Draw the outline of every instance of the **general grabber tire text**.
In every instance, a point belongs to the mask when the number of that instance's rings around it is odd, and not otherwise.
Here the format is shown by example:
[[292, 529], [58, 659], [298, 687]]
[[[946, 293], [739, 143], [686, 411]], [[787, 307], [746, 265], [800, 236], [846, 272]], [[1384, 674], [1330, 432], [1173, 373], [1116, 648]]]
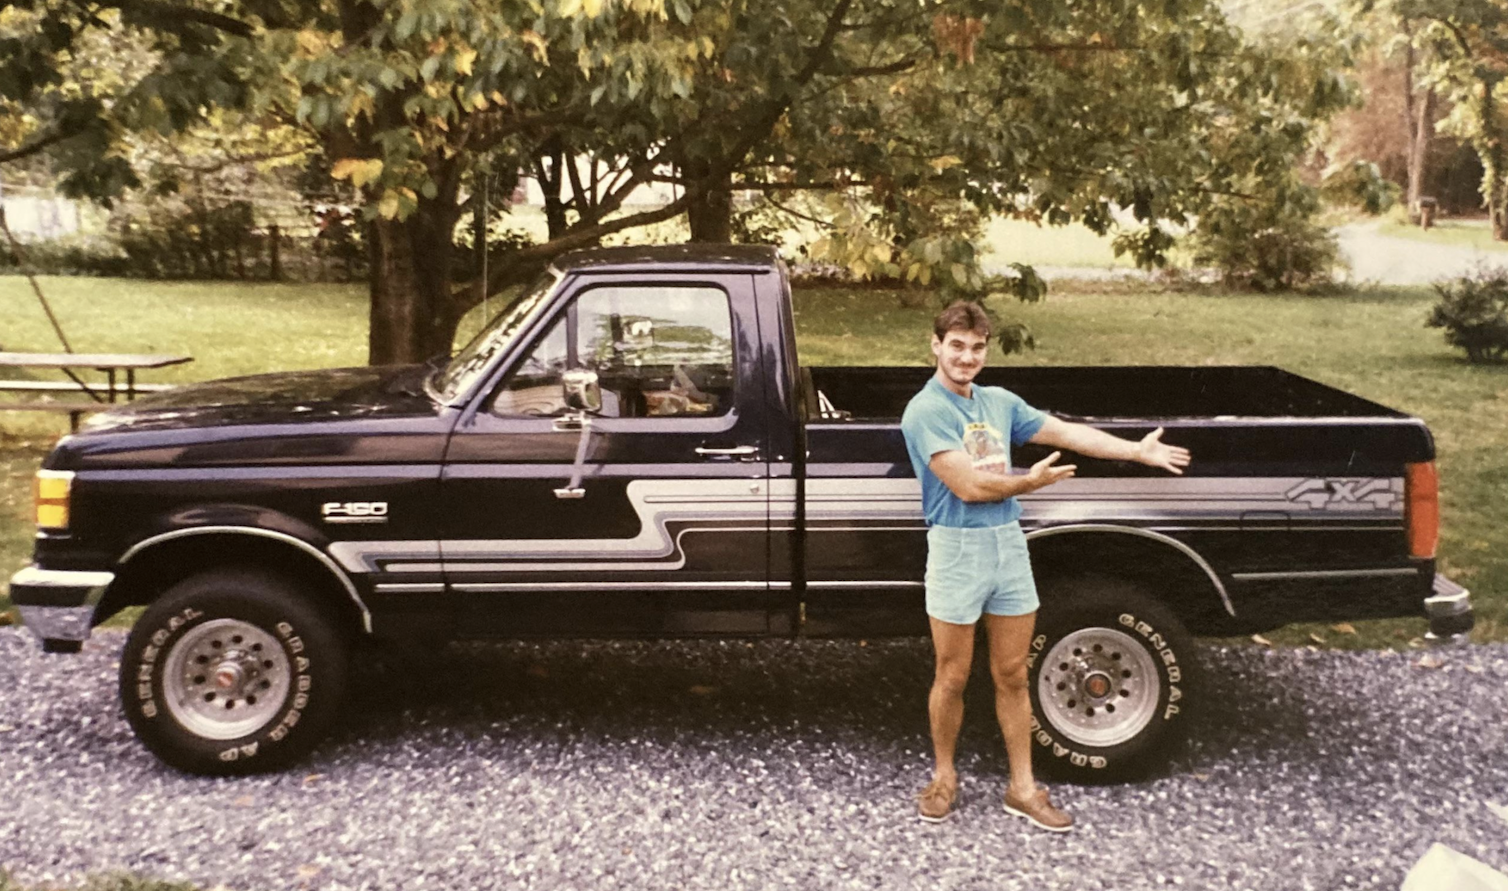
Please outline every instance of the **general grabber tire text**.
[[1043, 585], [1043, 604], [1028, 655], [1029, 688], [1033, 710], [1032, 732], [1036, 764], [1045, 773], [1080, 782], [1120, 781], [1141, 776], [1165, 763], [1186, 737], [1188, 712], [1195, 699], [1198, 672], [1190, 636], [1170, 611], [1132, 584], [1107, 579], [1084, 578]]
[[147, 608], [130, 633], [120, 667], [120, 688], [125, 714], [137, 737], [164, 762], [183, 771], [207, 775], [242, 774], [281, 767], [304, 755], [324, 736], [338, 712], [346, 686], [348, 642], [335, 620], [291, 579], [258, 568], [239, 567], [207, 571], [178, 582]]

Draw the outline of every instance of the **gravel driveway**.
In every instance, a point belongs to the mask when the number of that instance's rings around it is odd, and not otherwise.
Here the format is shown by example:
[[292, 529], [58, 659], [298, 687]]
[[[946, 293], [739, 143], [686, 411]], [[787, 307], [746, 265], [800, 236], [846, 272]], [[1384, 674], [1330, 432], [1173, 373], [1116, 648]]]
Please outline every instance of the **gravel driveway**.
[[1036, 832], [999, 810], [1005, 759], [988, 727], [972, 721], [962, 740], [963, 809], [938, 827], [914, 819], [911, 797], [929, 772], [923, 709], [930, 654], [923, 641], [618, 643], [458, 646], [403, 674], [364, 669], [347, 725], [304, 765], [279, 775], [227, 780], [187, 778], [161, 766], [135, 743], [114, 702], [115, 667], [124, 635], [101, 632], [80, 656], [46, 656], [17, 629], [0, 629], [0, 862], [22, 883], [73, 882], [84, 872], [117, 869], [238, 889], [325, 888], [964, 888], [1010, 888], [1115, 889], [1158, 887], [1269, 889], [1397, 888], [1409, 867], [1437, 840], [1501, 869], [1508, 866], [1508, 827], [1484, 802], [1508, 803], [1508, 646], [1491, 645], [1442, 652], [1442, 667], [1419, 667], [1421, 654], [1203, 649], [1211, 701], [1196, 724], [1196, 739], [1166, 776], [1126, 787], [1057, 787], [1056, 796], [1080, 821], [1066, 837]]

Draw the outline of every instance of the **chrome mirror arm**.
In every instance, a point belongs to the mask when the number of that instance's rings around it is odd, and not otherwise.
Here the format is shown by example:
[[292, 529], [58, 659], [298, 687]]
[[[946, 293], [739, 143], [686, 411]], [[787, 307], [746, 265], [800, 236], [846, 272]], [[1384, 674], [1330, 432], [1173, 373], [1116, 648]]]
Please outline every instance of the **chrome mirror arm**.
[[580, 499], [584, 497], [585, 491], [581, 484], [584, 471], [584, 462], [592, 429], [592, 417], [583, 411], [573, 414], [564, 416], [555, 423], [556, 429], [570, 429], [578, 426], [581, 431], [573, 465], [571, 477], [564, 487], [553, 489], [556, 499]]

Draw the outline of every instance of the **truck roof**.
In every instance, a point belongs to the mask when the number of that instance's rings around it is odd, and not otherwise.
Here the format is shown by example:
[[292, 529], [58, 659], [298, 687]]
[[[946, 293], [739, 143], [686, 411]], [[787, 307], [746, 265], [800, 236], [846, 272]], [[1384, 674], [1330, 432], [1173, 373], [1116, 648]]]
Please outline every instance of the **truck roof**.
[[701, 244], [625, 246], [574, 250], [561, 255], [553, 261], [554, 268], [563, 273], [580, 272], [607, 272], [640, 270], [649, 265], [663, 271], [717, 270], [726, 271], [768, 272], [777, 268], [780, 261], [777, 248], [764, 245]]

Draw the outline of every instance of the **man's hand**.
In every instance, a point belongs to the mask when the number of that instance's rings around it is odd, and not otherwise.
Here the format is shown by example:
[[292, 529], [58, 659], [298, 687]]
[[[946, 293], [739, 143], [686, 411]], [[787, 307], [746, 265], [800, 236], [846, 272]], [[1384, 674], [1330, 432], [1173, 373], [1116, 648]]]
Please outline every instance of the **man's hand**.
[[1190, 453], [1186, 448], [1166, 444], [1160, 441], [1165, 428], [1159, 427], [1140, 440], [1137, 446], [1137, 455], [1136, 460], [1140, 463], [1164, 469], [1176, 475], [1182, 475], [1182, 468], [1189, 466], [1191, 458]]
[[1034, 464], [1026, 476], [1028, 487], [1025, 491], [1035, 491], [1074, 476], [1076, 465], [1054, 465], [1061, 456], [1061, 451], [1054, 451], [1042, 460]]

